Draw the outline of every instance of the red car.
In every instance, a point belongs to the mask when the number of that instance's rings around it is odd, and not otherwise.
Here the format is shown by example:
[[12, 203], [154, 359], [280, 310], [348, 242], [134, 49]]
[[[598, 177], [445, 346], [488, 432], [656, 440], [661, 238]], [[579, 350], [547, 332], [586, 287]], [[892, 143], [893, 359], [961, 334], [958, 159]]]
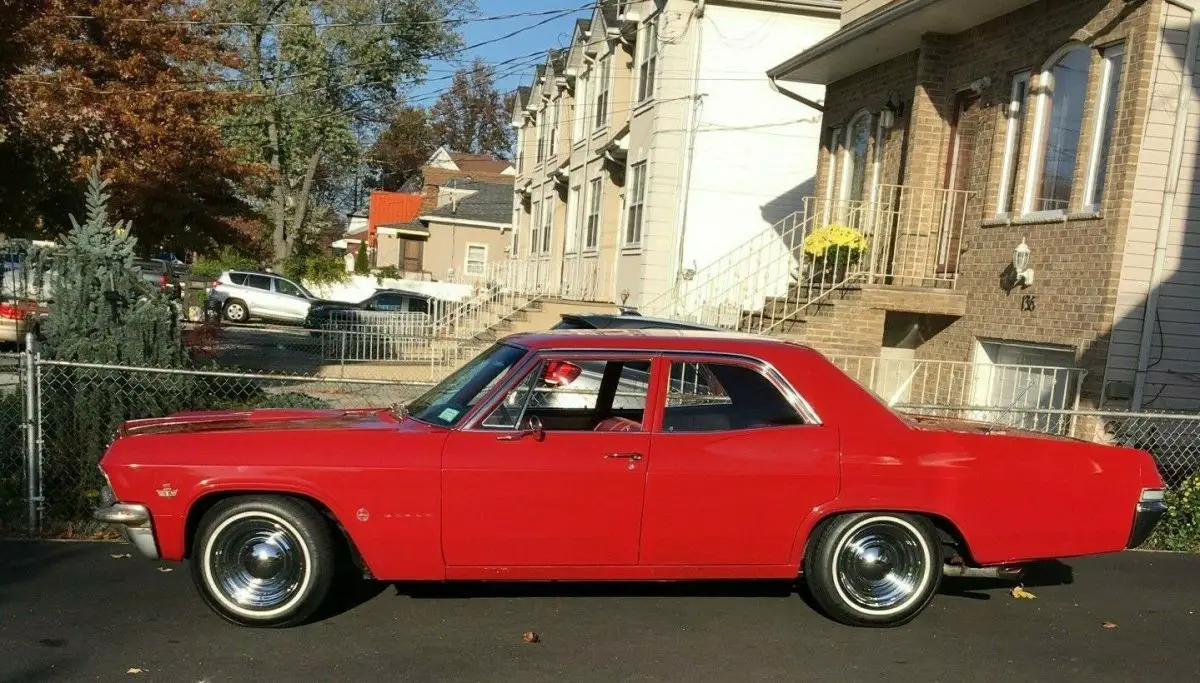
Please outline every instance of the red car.
[[1162, 480], [1150, 455], [1141, 451], [972, 423], [898, 415], [816, 352], [791, 342], [716, 332], [615, 330], [551, 332], [507, 337], [404, 408], [378, 410], [266, 410], [196, 413], [127, 422], [100, 463], [111, 488], [97, 519], [122, 526], [129, 540], [150, 558], [189, 560], [198, 591], [217, 613], [241, 625], [286, 626], [309, 620], [329, 595], [342, 560], [353, 560], [369, 578], [388, 581], [804, 579], [820, 606], [834, 619], [854, 625], [889, 626], [909, 622], [930, 603], [944, 575], [1003, 575], [1033, 561], [1113, 552], [1142, 544], [1164, 511]]

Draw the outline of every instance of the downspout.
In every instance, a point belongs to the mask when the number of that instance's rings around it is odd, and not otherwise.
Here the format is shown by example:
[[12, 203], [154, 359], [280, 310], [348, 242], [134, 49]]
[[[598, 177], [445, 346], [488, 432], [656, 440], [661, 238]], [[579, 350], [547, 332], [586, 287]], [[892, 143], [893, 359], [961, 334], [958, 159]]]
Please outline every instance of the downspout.
[[691, 105], [685, 130], [689, 138], [683, 161], [683, 169], [677, 206], [675, 235], [676, 239], [673, 271], [674, 275], [674, 289], [677, 296], [684, 266], [684, 250], [693, 163], [694, 150], [697, 134], [700, 101], [699, 88], [699, 69], [702, 51], [703, 19], [706, 7], [706, 0], [699, 0], [694, 15], [696, 26], [696, 37], [691, 66], [692, 76], [691, 92], [689, 98]]
[[1189, 0], [1170, 0], [1169, 4], [1175, 4], [1188, 10], [1192, 14], [1184, 66], [1184, 80], [1178, 97], [1172, 143], [1168, 165], [1168, 174], [1160, 211], [1148, 296], [1144, 309], [1137, 367], [1130, 407], [1132, 411], [1140, 411], [1143, 404], [1160, 289], [1161, 288], [1171, 221], [1179, 184], [1189, 107], [1195, 80], [1194, 65], [1200, 34], [1200, 29], [1195, 22], [1196, 6]]

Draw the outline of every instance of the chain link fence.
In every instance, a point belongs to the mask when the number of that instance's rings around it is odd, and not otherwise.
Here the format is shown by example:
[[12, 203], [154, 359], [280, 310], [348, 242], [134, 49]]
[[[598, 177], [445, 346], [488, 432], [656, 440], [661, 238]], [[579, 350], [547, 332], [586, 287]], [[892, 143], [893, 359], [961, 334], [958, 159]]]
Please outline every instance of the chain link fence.
[[[104, 483], [96, 464], [124, 420], [162, 416], [183, 411], [269, 408], [336, 409], [386, 407], [411, 400], [428, 387], [423, 383], [210, 371], [139, 368], [39, 360], [37, 364], [36, 428], [39, 446], [38, 509], [41, 531], [88, 533], [93, 526], [89, 519]], [[5, 438], [0, 482], [7, 486], [9, 472], [16, 472], [13, 489], [2, 489], [4, 521], [13, 526], [25, 517], [24, 487], [26, 482], [20, 424], [22, 414], [19, 400], [12, 411], [5, 400], [0, 418], [0, 430], [11, 421], [9, 413], [15, 415], [15, 453], [8, 454], [10, 440]]]
[[21, 356], [17, 354], [0, 352], [0, 529], [11, 524], [23, 523], [26, 476], [26, 460], [22, 425], [24, 412], [24, 393], [21, 381], [20, 362]]

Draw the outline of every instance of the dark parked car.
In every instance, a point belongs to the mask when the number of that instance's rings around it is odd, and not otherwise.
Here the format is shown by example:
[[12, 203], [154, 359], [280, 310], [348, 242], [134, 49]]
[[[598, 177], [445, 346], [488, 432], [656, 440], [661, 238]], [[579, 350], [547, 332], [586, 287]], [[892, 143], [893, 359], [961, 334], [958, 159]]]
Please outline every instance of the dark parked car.
[[379, 289], [366, 299], [357, 303], [325, 301], [313, 304], [309, 309], [305, 322], [305, 328], [317, 330], [324, 328], [328, 323], [336, 321], [353, 321], [353, 312], [362, 311], [400, 313], [413, 313], [430, 315], [435, 313], [436, 303], [431, 296], [418, 292], [396, 289]]
[[622, 308], [618, 314], [596, 313], [562, 314], [560, 322], [554, 325], [551, 329], [663, 329], [723, 331], [719, 328], [677, 320], [642, 316], [634, 310]]

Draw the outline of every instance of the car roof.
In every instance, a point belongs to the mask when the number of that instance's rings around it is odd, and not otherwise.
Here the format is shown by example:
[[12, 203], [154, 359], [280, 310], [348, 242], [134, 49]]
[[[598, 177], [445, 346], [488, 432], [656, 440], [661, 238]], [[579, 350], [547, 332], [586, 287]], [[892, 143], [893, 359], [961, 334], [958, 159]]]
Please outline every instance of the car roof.
[[793, 341], [730, 331], [666, 329], [640, 329], [620, 328], [595, 330], [554, 330], [520, 333], [507, 336], [502, 341], [518, 345], [531, 350], [568, 349], [611, 349], [632, 348], [653, 350], [708, 351], [719, 353], [751, 353], [798, 349], [816, 353], [811, 348]]
[[598, 329], [620, 328], [631, 329], [641, 329], [662, 328], [713, 331], [723, 331], [719, 328], [678, 320], [626, 314], [582, 313], [567, 313], [560, 316], [564, 320], [578, 321], [590, 325]]
[[398, 294], [412, 297], [429, 299], [433, 296], [422, 292], [421, 292], [396, 288], [384, 288], [380, 289], [376, 289], [370, 296], [373, 297], [382, 294]]

